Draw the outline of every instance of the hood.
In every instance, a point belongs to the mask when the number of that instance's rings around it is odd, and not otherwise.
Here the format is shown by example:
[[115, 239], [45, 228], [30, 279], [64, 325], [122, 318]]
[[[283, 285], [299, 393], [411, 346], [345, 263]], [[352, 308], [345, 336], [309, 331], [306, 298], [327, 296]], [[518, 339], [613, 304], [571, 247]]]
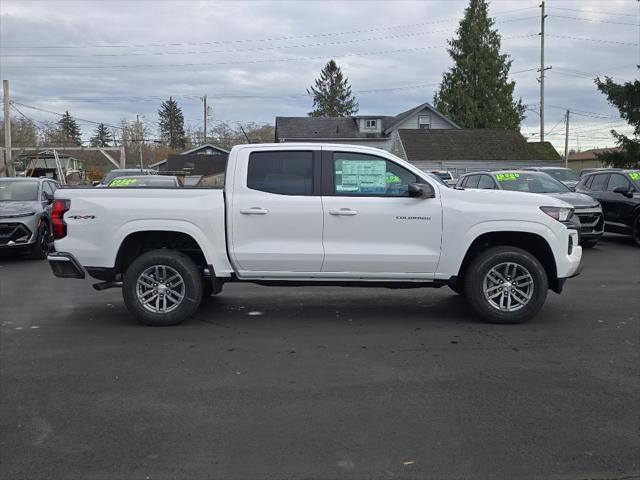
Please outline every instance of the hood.
[[573, 207], [596, 207], [600, 206], [598, 201], [589, 196], [588, 195], [574, 192], [564, 192], [562, 193], [554, 193], [544, 194], [544, 195], [559, 199], [569, 204]]
[[34, 214], [38, 211], [40, 206], [39, 202], [33, 201], [0, 201], [0, 218], [8, 218], [24, 216]]
[[578, 182], [577, 180], [564, 180], [560, 182], [562, 183], [569, 188], [575, 188]]
[[[443, 198], [448, 197], [475, 202], [481, 201], [498, 205], [508, 204], [527, 205], [538, 207], [543, 206], [557, 206], [561, 207], [566, 206], [566, 200], [560, 197], [556, 198], [545, 195], [535, 194], [524, 192], [501, 190], [479, 189], [456, 189], [443, 187], [439, 189]], [[595, 204], [594, 200], [587, 196], [591, 200], [591, 204]]]

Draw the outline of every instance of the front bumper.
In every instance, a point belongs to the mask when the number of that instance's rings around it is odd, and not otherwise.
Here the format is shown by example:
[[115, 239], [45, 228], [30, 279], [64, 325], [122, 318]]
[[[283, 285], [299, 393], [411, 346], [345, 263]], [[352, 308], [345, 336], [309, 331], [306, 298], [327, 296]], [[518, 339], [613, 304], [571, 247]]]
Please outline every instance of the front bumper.
[[17, 248], [29, 246], [34, 243], [36, 239], [34, 234], [24, 223], [18, 222], [8, 222], [0, 220], [0, 248]]
[[72, 254], [64, 252], [57, 252], [49, 255], [47, 259], [54, 275], [61, 278], [68, 278], [85, 279], [85, 271], [80, 264]]

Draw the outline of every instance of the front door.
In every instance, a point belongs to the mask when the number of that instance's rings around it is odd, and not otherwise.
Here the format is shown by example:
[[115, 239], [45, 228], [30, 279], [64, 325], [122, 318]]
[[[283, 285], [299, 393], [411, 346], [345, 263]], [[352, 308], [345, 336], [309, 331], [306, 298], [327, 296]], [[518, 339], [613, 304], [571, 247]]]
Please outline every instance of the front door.
[[254, 151], [244, 158], [239, 156], [236, 165], [236, 177], [247, 180], [233, 184], [233, 192], [229, 195], [231, 222], [229, 235], [231, 256], [241, 276], [260, 275], [260, 272], [281, 272], [281, 276], [296, 275], [302, 272], [320, 272], [324, 254], [322, 243], [323, 215], [321, 199], [319, 195], [320, 181], [320, 150], [294, 151], [283, 146], [283, 151]]
[[436, 188], [436, 198], [422, 199], [408, 197], [408, 183], [425, 182], [410, 171], [393, 161], [373, 155], [356, 153], [323, 151], [323, 182], [324, 234], [323, 239], [325, 254], [322, 272], [366, 273], [365, 277], [394, 275], [400, 277], [418, 273], [424, 279], [435, 272], [440, 256], [442, 225], [441, 201]]

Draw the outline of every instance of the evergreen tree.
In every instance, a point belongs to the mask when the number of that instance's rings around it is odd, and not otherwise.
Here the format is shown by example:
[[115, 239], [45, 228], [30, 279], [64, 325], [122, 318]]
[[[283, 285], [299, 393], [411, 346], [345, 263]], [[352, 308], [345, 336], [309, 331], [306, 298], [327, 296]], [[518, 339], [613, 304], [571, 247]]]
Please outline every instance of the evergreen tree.
[[495, 21], [488, 17], [488, 6], [486, 0], [471, 0], [457, 30], [457, 38], [448, 41], [449, 46], [448, 51], [455, 65], [444, 74], [439, 90], [434, 97], [434, 105], [437, 110], [464, 128], [496, 128], [519, 129], [526, 107], [520, 99], [514, 102], [513, 95], [515, 82], [509, 81], [508, 76], [512, 62], [507, 54], [500, 54], [501, 36], [493, 27]]
[[58, 122], [58, 128], [64, 140], [65, 144], [70, 144], [79, 146], [82, 144], [81, 133], [80, 128], [75, 120], [71, 116], [67, 110], [62, 117]]
[[182, 111], [175, 100], [170, 97], [168, 101], [163, 102], [158, 112], [160, 128], [160, 134], [163, 140], [173, 149], [177, 149], [184, 148], [186, 143], [184, 124], [184, 117]]
[[621, 117], [634, 127], [633, 138], [628, 137], [613, 130], [611, 132], [620, 150], [616, 152], [610, 152], [598, 155], [603, 164], [623, 168], [637, 167], [640, 163], [640, 80], [618, 84], [610, 78], [606, 77], [602, 81], [599, 77], [595, 81], [598, 89], [607, 96], [608, 102], [618, 108]]
[[315, 86], [311, 86], [306, 92], [313, 97], [313, 102], [314, 110], [307, 115], [314, 117], [348, 117], [358, 113], [358, 104], [353, 94], [347, 78], [344, 77], [342, 72], [334, 60], [330, 60], [322, 70], [319, 78], [315, 80]]
[[111, 132], [108, 129], [103, 123], [99, 123], [94, 133], [94, 136], [90, 138], [90, 143], [92, 147], [109, 147], [113, 139]]

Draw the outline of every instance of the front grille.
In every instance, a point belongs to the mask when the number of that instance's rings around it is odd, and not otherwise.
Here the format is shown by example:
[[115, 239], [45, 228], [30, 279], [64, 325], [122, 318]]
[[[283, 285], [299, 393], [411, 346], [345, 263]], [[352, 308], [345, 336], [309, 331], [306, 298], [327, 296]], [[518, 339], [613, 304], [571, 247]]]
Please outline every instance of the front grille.
[[19, 243], [26, 243], [31, 236], [31, 231], [24, 225], [20, 223], [0, 223], [0, 245], [6, 245], [10, 242], [14, 242], [18, 239], [26, 235], [26, 240]]
[[599, 233], [603, 232], [604, 226], [603, 215], [600, 209], [588, 208], [590, 209], [576, 209], [575, 212], [581, 223], [580, 232], [589, 234], [592, 233]]

